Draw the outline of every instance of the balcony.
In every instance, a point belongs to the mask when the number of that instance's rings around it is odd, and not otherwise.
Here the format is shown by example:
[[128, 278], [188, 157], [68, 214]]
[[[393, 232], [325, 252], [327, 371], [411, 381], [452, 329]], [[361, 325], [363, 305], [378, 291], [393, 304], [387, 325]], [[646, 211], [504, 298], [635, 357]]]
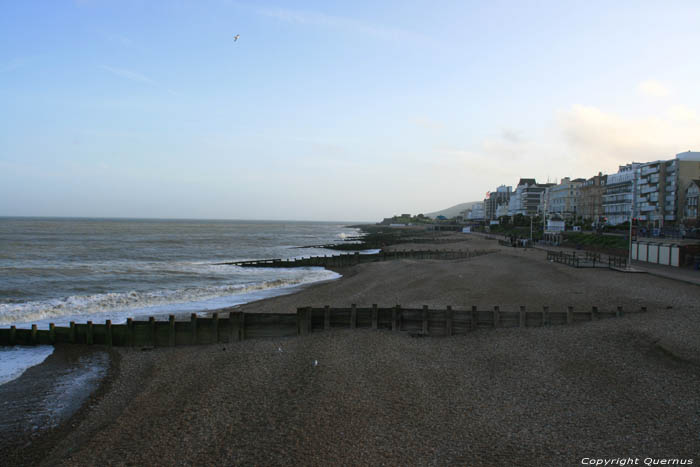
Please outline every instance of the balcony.
[[658, 173], [659, 169], [658, 165], [654, 165], [656, 166], [650, 166], [642, 167], [641, 171], [641, 175], [646, 175], [656, 173]]
[[655, 186], [645, 186], [639, 191], [643, 194], [654, 192], [658, 191], [657, 187]]
[[656, 210], [656, 206], [648, 205], [646, 206], [642, 206], [640, 209], [641, 212], [648, 212]]

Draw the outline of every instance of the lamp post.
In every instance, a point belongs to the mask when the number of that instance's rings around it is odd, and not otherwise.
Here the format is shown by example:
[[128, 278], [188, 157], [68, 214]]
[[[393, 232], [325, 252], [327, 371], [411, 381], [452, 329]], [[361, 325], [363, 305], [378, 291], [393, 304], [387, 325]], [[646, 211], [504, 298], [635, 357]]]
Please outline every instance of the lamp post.
[[629, 221], [629, 243], [628, 256], [627, 269], [631, 269], [632, 251], [632, 228], [634, 209], [634, 184], [633, 187], [632, 197], [630, 210]]

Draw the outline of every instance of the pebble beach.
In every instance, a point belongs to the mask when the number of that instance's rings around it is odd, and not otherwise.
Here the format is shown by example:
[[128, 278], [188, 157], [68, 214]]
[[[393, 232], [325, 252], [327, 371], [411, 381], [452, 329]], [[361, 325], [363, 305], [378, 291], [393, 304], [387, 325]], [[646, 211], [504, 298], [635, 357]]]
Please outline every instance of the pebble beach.
[[700, 450], [700, 298], [699, 286], [643, 274], [628, 274], [607, 270], [575, 269], [547, 262], [544, 251], [499, 247], [491, 241], [473, 238], [435, 245], [435, 249], [493, 248], [495, 253], [462, 260], [404, 260], [365, 264], [341, 270], [342, 279], [305, 288], [297, 293], [243, 305], [242, 311], [294, 313], [299, 306], [395, 305], [467, 308], [471, 305], [562, 309], [570, 305], [578, 309], [623, 307], [631, 312], [645, 305], [649, 311], [590, 323], [542, 328], [481, 329], [466, 336], [443, 338], [416, 338], [387, 331], [341, 330], [298, 337], [192, 347], [112, 350], [110, 369], [99, 389], [71, 420], [32, 444], [7, 448], [6, 465], [523, 465], [581, 465], [582, 458], [696, 459]]

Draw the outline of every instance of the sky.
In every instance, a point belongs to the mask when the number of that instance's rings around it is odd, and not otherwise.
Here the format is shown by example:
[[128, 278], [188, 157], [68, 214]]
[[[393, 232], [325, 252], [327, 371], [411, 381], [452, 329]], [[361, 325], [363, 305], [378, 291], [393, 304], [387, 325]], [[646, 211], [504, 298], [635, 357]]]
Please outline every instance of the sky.
[[515, 186], [521, 176], [542, 182], [616, 172], [619, 164], [674, 158], [676, 153], [700, 149], [700, 27], [700, 1], [421, 1], [285, 2], [84, 0], [0, 1], [0, 216], [54, 216], [375, 221], [399, 213], [423, 213], [482, 198], [501, 184]]

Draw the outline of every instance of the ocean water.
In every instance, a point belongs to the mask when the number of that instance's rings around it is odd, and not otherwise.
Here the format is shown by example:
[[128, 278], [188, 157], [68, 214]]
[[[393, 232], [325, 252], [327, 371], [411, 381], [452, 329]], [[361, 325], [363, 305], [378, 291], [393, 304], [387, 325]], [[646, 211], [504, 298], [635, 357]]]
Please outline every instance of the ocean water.
[[[129, 317], [152, 316], [162, 319], [175, 312], [202, 312], [290, 292], [303, 285], [339, 278], [339, 274], [317, 267], [283, 269], [261, 268], [243, 268], [218, 263], [247, 259], [280, 258], [337, 254], [331, 250], [301, 247], [339, 242], [350, 236], [358, 235], [359, 231], [340, 223], [298, 222], [100, 219], [34, 218], [0, 218], [0, 326], [30, 327], [32, 323], [46, 329], [50, 323], [66, 326], [70, 321], [123, 322]], [[7, 359], [0, 352], [0, 382], [3, 378], [2, 361]], [[17, 363], [14, 357], [11, 372], [17, 374]]]

